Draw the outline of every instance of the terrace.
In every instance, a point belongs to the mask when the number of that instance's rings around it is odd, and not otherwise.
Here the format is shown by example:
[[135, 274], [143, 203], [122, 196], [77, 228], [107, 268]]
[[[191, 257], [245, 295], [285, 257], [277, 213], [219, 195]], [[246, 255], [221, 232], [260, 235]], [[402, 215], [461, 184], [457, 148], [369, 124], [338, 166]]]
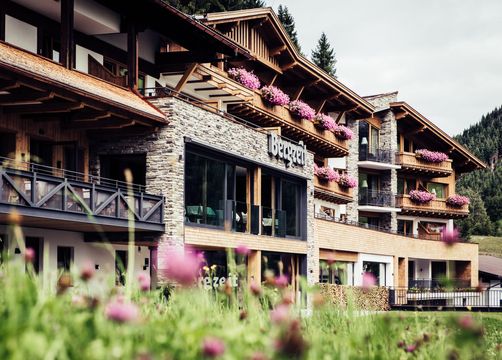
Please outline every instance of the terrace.
[[396, 164], [401, 166], [401, 172], [406, 173], [416, 174], [428, 176], [439, 177], [445, 177], [451, 175], [453, 172], [452, 164], [452, 160], [449, 159], [445, 161], [438, 163], [434, 163], [423, 160], [417, 157], [415, 153], [405, 152], [400, 152], [396, 154]]
[[460, 207], [453, 207], [447, 203], [446, 199], [438, 199], [432, 200], [426, 203], [419, 203], [412, 201], [409, 195], [398, 195], [395, 200], [396, 202], [396, 207], [401, 208], [401, 213], [404, 214], [423, 215], [445, 218], [460, 218], [468, 216], [469, 212], [469, 205], [467, 204]]

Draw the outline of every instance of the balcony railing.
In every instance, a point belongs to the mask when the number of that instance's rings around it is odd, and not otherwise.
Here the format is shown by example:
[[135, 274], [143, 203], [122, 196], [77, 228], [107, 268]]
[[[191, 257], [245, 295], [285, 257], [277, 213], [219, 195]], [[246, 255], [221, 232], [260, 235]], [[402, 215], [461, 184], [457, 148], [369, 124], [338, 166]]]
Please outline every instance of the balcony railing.
[[379, 149], [369, 149], [367, 145], [359, 145], [359, 161], [368, 161], [389, 164], [395, 164], [395, 156], [393, 152], [389, 150]]
[[337, 182], [331, 181], [331, 182], [320, 180], [318, 176], [314, 176], [313, 180], [316, 190], [321, 190], [316, 193], [316, 197], [323, 198], [330, 198], [336, 199], [340, 200], [334, 202], [340, 202], [344, 203], [349, 202], [353, 200], [353, 189], [349, 188], [341, 187]]
[[359, 191], [359, 205], [366, 206], [389, 207], [395, 207], [396, 203], [395, 200], [395, 196], [393, 193], [385, 191], [373, 190], [361, 188]]
[[447, 288], [464, 289], [470, 287], [470, 280], [462, 279], [451, 278], [447, 279], [441, 278], [433, 278], [429, 279], [408, 279], [408, 287], [411, 289], [442, 289]]
[[452, 164], [452, 160], [447, 160], [440, 163], [433, 163], [425, 161], [417, 156], [413, 153], [405, 152], [400, 153], [396, 154], [396, 164], [401, 166], [401, 170], [404, 172], [413, 172], [423, 174], [427, 174], [437, 176], [448, 176], [453, 173]]
[[453, 207], [447, 204], [446, 199], [436, 199], [431, 201], [427, 203], [417, 203], [411, 200], [410, 195], [397, 195], [396, 198], [396, 206], [401, 209], [405, 212], [426, 213], [430, 214], [450, 216], [457, 216], [461, 217], [469, 215], [469, 208], [468, 204], [464, 205], [461, 207]]
[[[130, 184], [105, 178], [90, 176], [75, 172], [32, 163], [16, 161], [9, 159], [2, 159], [4, 164], [0, 168], [0, 204], [3, 208], [2, 212], [9, 212], [13, 206], [24, 216], [34, 216], [62, 220], [100, 224], [101, 220], [107, 220], [106, 223], [115, 226], [127, 226], [129, 216], [133, 219], [136, 227], [140, 228], [139, 224], [163, 225], [163, 208], [164, 200], [162, 196], [146, 194], [143, 186]], [[159, 226], [145, 226], [145, 230], [161, 230]], [[108, 220], [118, 220], [113, 223]]]

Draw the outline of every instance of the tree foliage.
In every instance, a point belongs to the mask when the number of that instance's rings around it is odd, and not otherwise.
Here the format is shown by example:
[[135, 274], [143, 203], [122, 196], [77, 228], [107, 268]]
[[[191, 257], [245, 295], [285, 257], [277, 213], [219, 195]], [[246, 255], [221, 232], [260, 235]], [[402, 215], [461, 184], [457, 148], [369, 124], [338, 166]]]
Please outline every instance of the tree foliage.
[[335, 66], [337, 61], [335, 57], [335, 51], [331, 46], [329, 42], [325, 33], [323, 32], [317, 44], [316, 48], [312, 52], [312, 61], [321, 68], [329, 74], [335, 76], [336, 72]]
[[[502, 110], [502, 106], [485, 115], [481, 119], [477, 124], [473, 125], [456, 137], [456, 140], [467, 147], [477, 156], [490, 166], [486, 169], [463, 175], [457, 184], [457, 192], [463, 194], [469, 193], [474, 196], [474, 200], [478, 203], [470, 205], [476, 210], [471, 213], [468, 219], [458, 222], [462, 227], [463, 233], [471, 235], [472, 234], [487, 235], [491, 233], [495, 234], [502, 231]], [[489, 225], [485, 222], [485, 212], [490, 221]], [[482, 205], [476, 198], [482, 199]], [[480, 209], [483, 204], [484, 212]], [[471, 203], [473, 198], [471, 195]]]
[[239, 10], [253, 8], [264, 7], [265, 5], [264, 0], [166, 0], [169, 4], [186, 13], [191, 14], [202, 14], [206, 13]]
[[293, 17], [286, 6], [279, 5], [278, 10], [278, 17], [285, 29], [291, 39], [293, 43], [300, 52], [301, 49], [297, 35], [296, 27], [295, 22]]

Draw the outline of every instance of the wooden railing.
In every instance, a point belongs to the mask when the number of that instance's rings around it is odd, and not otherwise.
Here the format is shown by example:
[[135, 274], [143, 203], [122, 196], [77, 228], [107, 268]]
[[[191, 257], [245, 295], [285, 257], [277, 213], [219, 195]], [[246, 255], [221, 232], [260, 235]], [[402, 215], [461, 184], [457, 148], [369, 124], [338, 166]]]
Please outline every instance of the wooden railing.
[[439, 214], [453, 215], [466, 216], [469, 214], [469, 208], [467, 204], [461, 207], [453, 207], [447, 204], [445, 199], [439, 199], [433, 200], [427, 203], [421, 204], [415, 202], [407, 195], [397, 195], [396, 198], [396, 207], [403, 209], [403, 211], [417, 212], [421, 212]]
[[414, 154], [416, 153], [405, 152], [401, 152], [396, 155], [396, 164], [401, 165], [403, 170], [414, 171], [421, 173], [430, 173], [434, 175], [439, 175], [446, 176], [450, 175], [453, 171], [452, 166], [452, 160], [449, 159], [440, 163], [433, 163], [425, 161]]
[[330, 193], [334, 196], [339, 198], [341, 200], [348, 202], [353, 200], [353, 190], [350, 188], [341, 187], [338, 183], [333, 181], [331, 182], [320, 180], [318, 176], [314, 176], [313, 183], [314, 181], [314, 187], [324, 192]]

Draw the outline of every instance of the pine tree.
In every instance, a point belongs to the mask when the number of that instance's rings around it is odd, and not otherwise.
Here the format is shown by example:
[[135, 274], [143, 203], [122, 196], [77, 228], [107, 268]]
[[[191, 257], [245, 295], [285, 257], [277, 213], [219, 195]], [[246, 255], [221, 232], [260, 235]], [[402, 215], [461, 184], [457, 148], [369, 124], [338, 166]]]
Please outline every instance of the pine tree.
[[213, 12], [218, 12], [238, 10], [261, 7], [265, 6], [264, 0], [166, 0], [169, 4], [186, 13], [191, 14], [201, 14]]
[[319, 40], [315, 50], [312, 51], [312, 61], [322, 69], [332, 76], [335, 76], [336, 72], [335, 64], [336, 65], [335, 53], [329, 42], [325, 33], [323, 32]]
[[471, 189], [462, 189], [460, 192], [470, 198], [469, 212], [470, 212], [469, 216], [465, 219], [457, 221], [456, 225], [460, 227], [461, 231], [463, 237], [468, 238], [472, 235], [491, 235], [493, 232], [493, 226], [488, 215], [487, 214], [483, 200], [479, 194], [479, 193]]
[[301, 52], [301, 47], [300, 47], [295, 26], [295, 22], [286, 5], [285, 6], [279, 5], [278, 10], [278, 17], [289, 36], [296, 48]]

